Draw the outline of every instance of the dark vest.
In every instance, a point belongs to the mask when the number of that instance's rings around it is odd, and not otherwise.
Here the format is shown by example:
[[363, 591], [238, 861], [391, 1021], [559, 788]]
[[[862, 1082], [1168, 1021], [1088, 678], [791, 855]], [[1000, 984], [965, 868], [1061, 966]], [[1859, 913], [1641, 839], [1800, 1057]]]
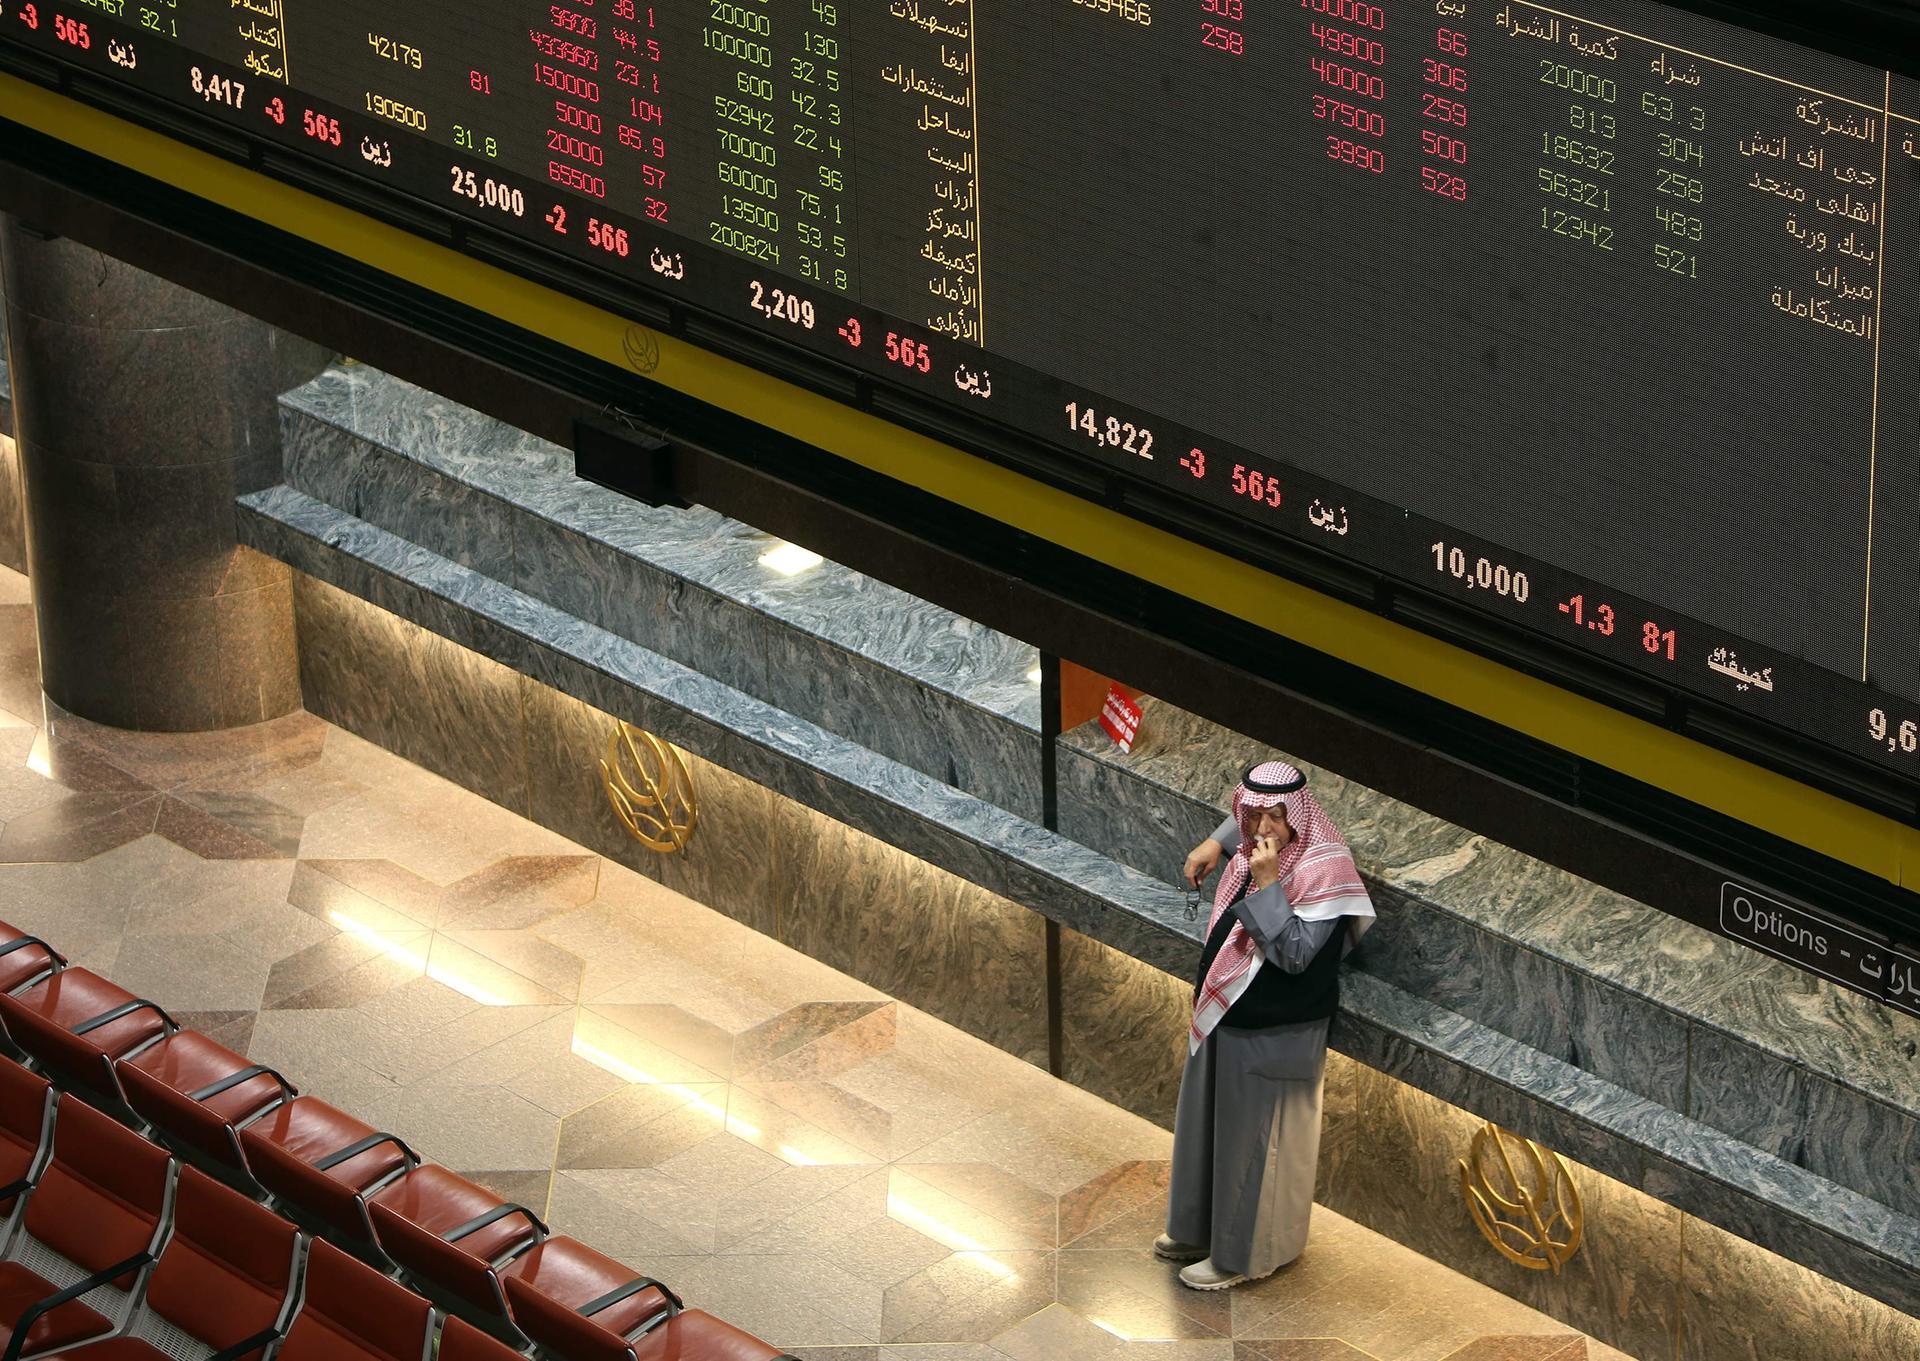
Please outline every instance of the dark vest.
[[[1348, 936], [1344, 916], [1336, 923], [1334, 932], [1301, 973], [1290, 974], [1269, 961], [1264, 961], [1249, 986], [1227, 1011], [1219, 1024], [1238, 1030], [1257, 1030], [1330, 1018], [1338, 1008], [1339, 968], [1343, 946]], [[1196, 989], [1203, 981], [1237, 919], [1226, 910], [1208, 937], [1197, 976]]]

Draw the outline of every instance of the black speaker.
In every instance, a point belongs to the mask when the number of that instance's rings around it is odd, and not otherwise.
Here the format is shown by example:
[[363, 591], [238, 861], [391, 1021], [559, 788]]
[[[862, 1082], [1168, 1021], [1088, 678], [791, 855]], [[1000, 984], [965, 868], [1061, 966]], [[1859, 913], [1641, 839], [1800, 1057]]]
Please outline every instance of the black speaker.
[[685, 508], [690, 504], [677, 490], [673, 462], [673, 443], [660, 434], [630, 425], [611, 415], [576, 419], [573, 429], [577, 476], [655, 507]]

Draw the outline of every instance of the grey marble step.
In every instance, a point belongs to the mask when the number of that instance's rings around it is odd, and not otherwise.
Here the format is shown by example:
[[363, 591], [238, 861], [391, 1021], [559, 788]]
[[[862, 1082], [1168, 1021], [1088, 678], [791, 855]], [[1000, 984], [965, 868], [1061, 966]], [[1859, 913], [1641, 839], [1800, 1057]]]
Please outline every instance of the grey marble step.
[[[1189, 977], [1198, 959], [1200, 929], [1170, 885], [649, 650], [284, 485], [239, 501], [242, 540], [318, 579], [607, 712], [643, 725], [702, 757], [1177, 977]], [[1501, 1123], [1700, 1218], [1908, 1312], [1920, 1309], [1920, 1225], [1910, 1216], [1755, 1148], [1751, 1144], [1365, 972], [1349, 969], [1334, 1038], [1336, 1049], [1424, 1091]]]
[[[1368, 973], [1764, 1152], [1910, 1216], [1920, 1212], [1920, 1021], [1293, 758], [1310, 773], [1313, 789], [1352, 843], [1381, 914], [1363, 952]], [[1186, 851], [1219, 823], [1235, 772], [1258, 753], [1230, 731], [1149, 697], [1133, 752], [1124, 754], [1092, 723], [1062, 736], [1058, 825], [1063, 833], [1172, 884]]]
[[574, 478], [572, 453], [376, 370], [342, 365], [282, 399], [286, 484], [583, 619], [1006, 809], [1037, 819], [1041, 808], [1040, 709], [1033, 648], [831, 562], [786, 578], [757, 561], [776, 539], [706, 509], [656, 509]]

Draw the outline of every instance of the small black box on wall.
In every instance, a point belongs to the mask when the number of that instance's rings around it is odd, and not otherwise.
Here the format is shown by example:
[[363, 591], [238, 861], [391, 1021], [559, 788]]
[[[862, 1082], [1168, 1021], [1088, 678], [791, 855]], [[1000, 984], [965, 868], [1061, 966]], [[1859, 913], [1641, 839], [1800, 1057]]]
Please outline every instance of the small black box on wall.
[[685, 508], [690, 504], [676, 489], [671, 441], [605, 416], [578, 418], [573, 429], [577, 476], [652, 506]]

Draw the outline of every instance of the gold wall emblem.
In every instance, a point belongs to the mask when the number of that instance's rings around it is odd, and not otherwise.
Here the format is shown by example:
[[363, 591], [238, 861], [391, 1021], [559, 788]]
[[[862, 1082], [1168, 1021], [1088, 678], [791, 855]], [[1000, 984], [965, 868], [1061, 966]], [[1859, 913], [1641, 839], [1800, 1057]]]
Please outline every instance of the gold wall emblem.
[[697, 803], [687, 765], [677, 749], [650, 733], [622, 721], [610, 736], [606, 754], [599, 764], [603, 784], [614, 811], [626, 830], [645, 846], [663, 853], [673, 853], [684, 849], [697, 823]]
[[1466, 1157], [1458, 1162], [1462, 1190], [1476, 1225], [1501, 1255], [1525, 1269], [1559, 1271], [1581, 1246], [1585, 1216], [1579, 1193], [1564, 1162], [1553, 1151], [1489, 1122], [1474, 1134]]

